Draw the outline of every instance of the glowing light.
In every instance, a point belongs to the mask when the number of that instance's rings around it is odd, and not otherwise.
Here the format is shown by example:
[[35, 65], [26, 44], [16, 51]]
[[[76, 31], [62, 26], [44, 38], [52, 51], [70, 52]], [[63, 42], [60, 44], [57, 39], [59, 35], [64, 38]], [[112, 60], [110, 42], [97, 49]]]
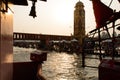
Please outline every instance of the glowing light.
[[8, 9], [7, 13], [5, 13], [9, 15], [13, 13]]
[[68, 80], [66, 79], [60, 78], [62, 79], [59, 80]]

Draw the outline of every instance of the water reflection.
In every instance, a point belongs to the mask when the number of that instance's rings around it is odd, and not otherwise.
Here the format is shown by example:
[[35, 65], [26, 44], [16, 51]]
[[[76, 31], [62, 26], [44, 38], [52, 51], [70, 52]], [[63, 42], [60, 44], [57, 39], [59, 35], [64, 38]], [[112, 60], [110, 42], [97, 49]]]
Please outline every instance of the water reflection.
[[71, 54], [73, 55], [65, 53], [61, 53], [51, 52], [53, 53], [49, 53], [47, 58], [48, 58], [46, 62], [43, 64], [43, 68], [42, 70], [43, 76], [45, 76], [47, 80], [98, 80], [97, 77], [97, 73], [98, 75], [97, 69], [85, 68], [85, 69], [81, 67], [81, 56], [75, 55], [77, 54]]
[[[81, 55], [72, 54], [62, 53], [50, 52], [52, 53], [48, 53], [47, 58], [47, 62], [46, 60], [42, 66], [42, 74], [46, 79], [47, 80], [98, 80], [98, 69], [94, 68], [87, 68], [89, 67], [83, 68], [81, 66]], [[35, 50], [35, 49], [28, 48], [30, 49], [22, 48], [14, 47], [14, 62], [25, 61], [30, 61], [30, 55], [29, 53]], [[87, 58], [86, 63], [90, 65], [94, 65], [98, 66], [99, 62], [98, 60], [94, 60], [88, 59]]]

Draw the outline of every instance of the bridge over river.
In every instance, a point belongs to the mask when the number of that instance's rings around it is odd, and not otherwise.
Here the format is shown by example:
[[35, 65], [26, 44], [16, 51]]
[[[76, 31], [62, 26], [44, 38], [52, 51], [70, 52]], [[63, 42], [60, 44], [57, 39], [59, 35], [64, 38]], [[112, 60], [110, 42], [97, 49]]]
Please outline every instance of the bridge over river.
[[54, 40], [70, 40], [73, 38], [71, 36], [59, 35], [54, 35], [44, 34], [40, 34], [26, 33], [14, 32], [13, 35], [14, 43], [13, 41], [14, 45], [15, 46], [24, 47], [28, 48], [26, 47], [30, 47], [37, 48], [39, 46], [45, 47], [42, 45], [47, 45], [49, 41]]

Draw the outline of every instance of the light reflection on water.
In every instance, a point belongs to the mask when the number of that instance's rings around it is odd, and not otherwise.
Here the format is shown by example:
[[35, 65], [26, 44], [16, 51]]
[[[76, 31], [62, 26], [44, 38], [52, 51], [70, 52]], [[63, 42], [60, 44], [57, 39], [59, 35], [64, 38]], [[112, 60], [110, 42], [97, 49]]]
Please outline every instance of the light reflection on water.
[[46, 80], [98, 80], [97, 77], [97, 73], [98, 75], [97, 69], [87, 68], [85, 68], [85, 69], [81, 67], [81, 57], [76, 55], [76, 54], [59, 53], [54, 52], [50, 53], [49, 52], [47, 60], [43, 65], [43, 70], [42, 68], [43, 72], [42, 71], [43, 75], [44, 76], [48, 79]]
[[[87, 68], [89, 67], [83, 68], [81, 66], [81, 58], [80, 54], [79, 56], [75, 54], [60, 53], [52, 52], [50, 53], [48, 53], [47, 58], [47, 62], [46, 60], [42, 66], [42, 74], [46, 79], [47, 80], [98, 80], [98, 69], [94, 68]], [[30, 59], [30, 57], [29, 53], [35, 50], [36, 49], [28, 49], [22, 48], [24, 49], [20, 48], [20, 49], [18, 48], [14, 48], [14, 61], [30, 61], [29, 57]], [[86, 62], [90, 64], [91, 65], [95, 65], [97, 66], [99, 62], [100, 61], [94, 61], [90, 59], [89, 58]]]
[[24, 62], [30, 61], [30, 54], [29, 56], [30, 52], [31, 52], [37, 49], [27, 48], [25, 48], [13, 47], [13, 53], [14, 53], [13, 57], [13, 61], [16, 62], [22, 62], [26, 61]]

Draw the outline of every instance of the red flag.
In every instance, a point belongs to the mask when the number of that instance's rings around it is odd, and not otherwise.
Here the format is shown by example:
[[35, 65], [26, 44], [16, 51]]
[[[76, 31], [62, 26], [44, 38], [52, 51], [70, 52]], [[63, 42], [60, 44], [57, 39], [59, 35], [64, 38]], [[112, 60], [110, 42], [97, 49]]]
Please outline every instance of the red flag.
[[104, 4], [99, 0], [92, 0], [94, 13], [96, 22], [96, 28], [99, 28], [104, 26], [111, 16], [113, 14], [113, 10]]

